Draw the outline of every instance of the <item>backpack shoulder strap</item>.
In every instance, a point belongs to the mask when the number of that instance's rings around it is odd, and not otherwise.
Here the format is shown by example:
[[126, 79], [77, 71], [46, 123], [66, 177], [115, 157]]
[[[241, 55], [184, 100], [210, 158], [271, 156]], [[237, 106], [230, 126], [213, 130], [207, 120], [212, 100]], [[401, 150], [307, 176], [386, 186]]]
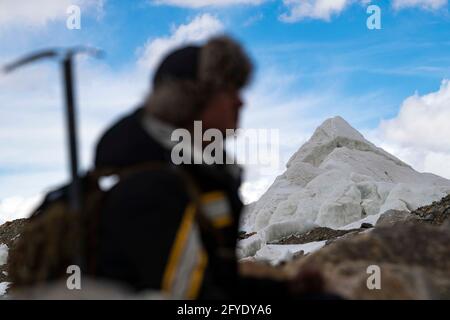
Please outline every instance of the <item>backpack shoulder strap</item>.
[[165, 170], [174, 174], [180, 178], [188, 195], [190, 200], [196, 209], [196, 218], [201, 228], [206, 231], [212, 234], [216, 234], [216, 233], [213, 227], [202, 211], [202, 192], [198, 184], [192, 175], [181, 167], [163, 162], [153, 161], [149, 162], [146, 162], [124, 168], [116, 168], [112, 167], [108, 168], [97, 169], [91, 172], [91, 175], [97, 180], [103, 177], [116, 175], [121, 179], [123, 179], [134, 174], [147, 171], [154, 171]]

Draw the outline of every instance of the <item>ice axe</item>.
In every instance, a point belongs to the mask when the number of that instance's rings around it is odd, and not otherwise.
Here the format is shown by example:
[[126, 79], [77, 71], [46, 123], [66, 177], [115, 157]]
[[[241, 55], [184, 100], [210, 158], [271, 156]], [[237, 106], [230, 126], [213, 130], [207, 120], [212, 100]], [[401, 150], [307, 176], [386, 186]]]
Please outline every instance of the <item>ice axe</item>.
[[67, 49], [49, 49], [33, 53], [22, 58], [4, 67], [3, 71], [7, 73], [11, 72], [25, 65], [44, 59], [57, 59], [61, 64], [63, 73], [64, 81], [65, 100], [66, 108], [65, 116], [66, 120], [66, 126], [68, 141], [70, 166], [71, 180], [69, 188], [69, 208], [72, 213], [80, 213], [83, 203], [81, 186], [79, 174], [78, 155], [78, 148], [76, 118], [76, 109], [74, 93], [73, 64], [73, 57], [78, 54], [82, 53], [97, 57], [101, 55], [102, 51], [92, 48], [79, 46]]

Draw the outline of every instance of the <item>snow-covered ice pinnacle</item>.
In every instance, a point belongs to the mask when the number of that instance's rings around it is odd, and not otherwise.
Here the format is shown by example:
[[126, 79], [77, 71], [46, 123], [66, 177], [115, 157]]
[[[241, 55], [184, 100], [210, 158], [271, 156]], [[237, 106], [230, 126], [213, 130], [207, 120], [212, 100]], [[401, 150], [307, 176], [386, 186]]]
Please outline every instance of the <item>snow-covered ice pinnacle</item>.
[[[365, 139], [363, 135], [356, 130], [341, 117], [335, 117], [327, 120], [317, 128], [312, 136], [290, 159], [285, 172], [276, 178], [273, 184], [257, 202], [252, 204], [244, 215], [242, 228], [248, 231], [255, 231], [259, 234], [261, 245], [267, 240], [272, 242], [274, 233], [279, 237], [292, 234], [294, 226], [300, 226], [303, 232], [306, 225], [310, 228], [314, 225], [339, 228], [371, 216], [376, 217], [390, 209], [410, 211], [439, 199], [450, 193], [450, 181], [429, 173], [419, 173], [402, 161]], [[250, 241], [254, 252], [256, 240]], [[264, 239], [269, 234], [273, 235], [268, 239]], [[243, 247], [243, 252], [248, 251]]]
[[311, 139], [312, 140], [318, 139], [322, 137], [327, 137], [329, 141], [338, 137], [345, 137], [349, 139], [357, 140], [367, 142], [365, 138], [355, 129], [346, 121], [340, 116], [336, 116], [328, 119], [319, 126], [315, 131]]
[[383, 156], [402, 166], [409, 166], [400, 160], [379, 148], [364, 138], [364, 136], [355, 129], [340, 116], [336, 116], [336, 117], [328, 119], [316, 129], [312, 137], [299, 150], [299, 151], [292, 156], [287, 165], [288, 168], [295, 162], [301, 161], [302, 162], [310, 163], [315, 166], [320, 165], [325, 158], [335, 149], [345, 147], [362, 151], [370, 151], [381, 156]]

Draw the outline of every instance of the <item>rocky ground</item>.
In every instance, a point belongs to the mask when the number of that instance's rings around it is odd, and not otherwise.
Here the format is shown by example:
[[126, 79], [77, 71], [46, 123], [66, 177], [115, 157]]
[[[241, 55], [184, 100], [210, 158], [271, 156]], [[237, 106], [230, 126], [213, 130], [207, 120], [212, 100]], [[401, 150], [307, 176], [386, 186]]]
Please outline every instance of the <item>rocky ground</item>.
[[345, 235], [359, 233], [367, 228], [352, 229], [348, 230], [335, 230], [330, 228], [324, 227], [319, 227], [312, 230], [302, 234], [295, 234], [277, 241], [270, 242], [269, 244], [286, 244], [284, 245], [293, 244], [303, 244], [316, 241], [321, 241], [325, 240], [332, 241]]
[[422, 207], [412, 212], [412, 214], [418, 217], [424, 221], [431, 224], [436, 225], [441, 225], [449, 218], [450, 214], [450, 195], [447, 196], [440, 201], [434, 202], [430, 205]]
[[[25, 219], [20, 219], [11, 222], [7, 222], [0, 226], [0, 245], [2, 244], [7, 245], [9, 249], [13, 248], [15, 240], [17, 240], [24, 225], [26, 221]], [[7, 271], [7, 264], [0, 266], [0, 282], [8, 282]]]
[[[315, 253], [293, 262], [289, 265], [285, 266], [285, 270], [292, 273], [299, 269], [311, 269], [320, 270], [327, 281], [328, 289], [350, 298], [420, 299], [435, 298], [441, 298], [450, 299], [450, 230], [414, 222], [398, 223], [388, 227], [376, 227], [371, 232], [363, 233], [349, 239], [334, 242]], [[374, 265], [380, 268], [381, 290], [368, 290], [366, 283], [368, 276], [368, 267]]]
[[[410, 212], [392, 210], [382, 215], [375, 226], [364, 224], [361, 228], [349, 230], [335, 230], [328, 228], [317, 228], [303, 234], [297, 234], [281, 240], [276, 244], [300, 244], [315, 241], [327, 240], [325, 247], [313, 253], [305, 255], [297, 255], [294, 260], [281, 266], [273, 267], [265, 264], [246, 261], [241, 264], [241, 273], [256, 276], [267, 276], [279, 279], [288, 279], [303, 271], [314, 270], [322, 275], [326, 290], [351, 299], [450, 299], [450, 195], [442, 200]], [[0, 244], [5, 244], [13, 251], [15, 240], [19, 237], [26, 220], [22, 219], [0, 225]], [[368, 267], [374, 265], [380, 268], [381, 289], [369, 290], [367, 286]], [[8, 281], [6, 271], [8, 265], [0, 266], [0, 283]], [[242, 239], [249, 235], [240, 234]]]
[[[342, 231], [325, 228], [318, 228], [301, 235], [292, 236], [279, 242], [287, 244], [324, 240], [328, 240], [326, 246], [316, 252], [306, 255], [297, 255], [293, 261], [277, 267], [246, 261], [241, 264], [241, 272], [248, 275], [267, 276], [279, 279], [289, 279], [302, 272], [313, 270], [321, 274], [324, 279], [326, 290], [351, 299], [450, 299], [450, 196], [412, 212], [392, 210], [382, 215], [374, 227]], [[370, 290], [367, 285], [370, 267], [375, 265], [380, 271], [381, 289]]]

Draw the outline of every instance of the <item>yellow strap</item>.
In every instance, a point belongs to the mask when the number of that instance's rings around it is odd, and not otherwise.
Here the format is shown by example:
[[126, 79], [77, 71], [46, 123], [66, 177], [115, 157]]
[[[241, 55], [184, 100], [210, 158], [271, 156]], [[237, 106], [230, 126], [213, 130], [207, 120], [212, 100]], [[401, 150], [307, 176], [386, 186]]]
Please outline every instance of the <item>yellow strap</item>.
[[181, 255], [182, 257], [183, 250], [187, 242], [187, 238], [192, 227], [192, 224], [194, 220], [196, 208], [191, 204], [189, 204], [186, 209], [183, 218], [183, 220], [179, 229], [176, 236], [175, 242], [172, 248], [167, 266], [164, 273], [162, 284], [162, 290], [166, 292], [170, 293]]
[[204, 203], [208, 203], [214, 201], [221, 200], [225, 198], [226, 198], [226, 196], [224, 192], [218, 191], [212, 191], [214, 192], [209, 192], [202, 195], [201, 196], [201, 202]]
[[[183, 254], [186, 249], [186, 245], [194, 224], [197, 208], [195, 204], [191, 203], [185, 209], [182, 221], [176, 235], [174, 243], [171, 250], [167, 266], [164, 272], [162, 283], [162, 290], [170, 295], [173, 288], [173, 283], [180, 265]], [[191, 254], [199, 254], [199, 260], [193, 272], [191, 273], [186, 297], [189, 299], [195, 299], [198, 295], [200, 291], [208, 261], [207, 253], [203, 249], [199, 252], [194, 252]], [[200, 203], [205, 204], [217, 201], [226, 200], [226, 196], [223, 192], [217, 191], [213, 191], [205, 194], [201, 196]], [[224, 215], [212, 221], [213, 226], [217, 228], [226, 227], [232, 223], [232, 217], [230, 212], [224, 212]]]
[[233, 220], [230, 216], [224, 216], [219, 218], [218, 218], [211, 222], [215, 228], [223, 228], [228, 226], [232, 224]]

